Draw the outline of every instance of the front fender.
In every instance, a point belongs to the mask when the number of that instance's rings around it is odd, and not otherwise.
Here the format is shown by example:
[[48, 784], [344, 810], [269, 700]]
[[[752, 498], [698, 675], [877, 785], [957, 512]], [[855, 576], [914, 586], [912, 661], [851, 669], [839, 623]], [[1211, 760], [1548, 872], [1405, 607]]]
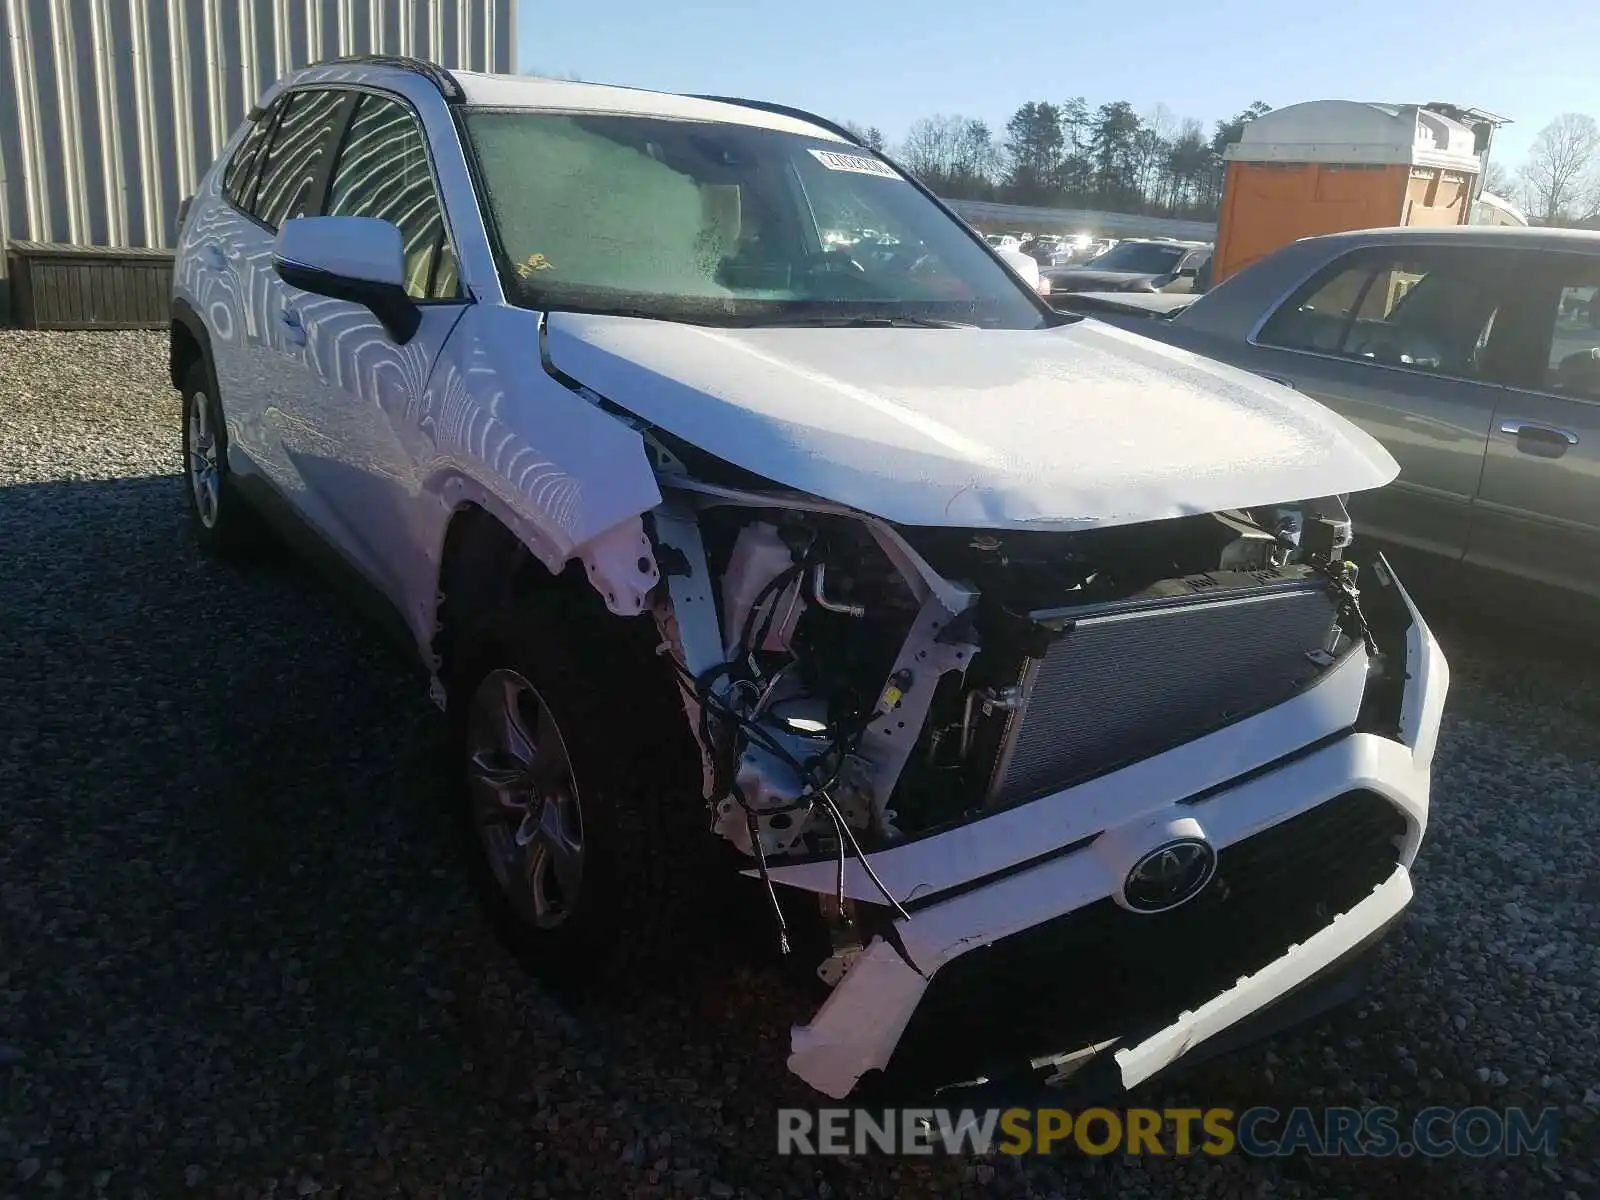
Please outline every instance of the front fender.
[[[424, 532], [425, 543], [442, 548], [450, 516], [465, 504], [475, 504], [497, 518], [553, 573], [575, 557], [583, 557], [593, 578], [600, 558], [619, 561], [614, 548], [627, 542], [634, 567], [641, 557], [649, 559], [649, 571], [635, 570], [632, 586], [610, 588], [629, 615], [638, 610], [627, 605], [641, 580], [655, 581], [655, 566], [647, 544], [640, 554], [640, 517], [661, 502], [661, 496], [641, 434], [545, 370], [540, 353], [540, 313], [485, 304], [471, 306], [453, 331], [430, 378], [419, 423], [427, 459], [421, 478], [432, 529]], [[431, 605], [436, 583], [430, 580], [426, 595]]]

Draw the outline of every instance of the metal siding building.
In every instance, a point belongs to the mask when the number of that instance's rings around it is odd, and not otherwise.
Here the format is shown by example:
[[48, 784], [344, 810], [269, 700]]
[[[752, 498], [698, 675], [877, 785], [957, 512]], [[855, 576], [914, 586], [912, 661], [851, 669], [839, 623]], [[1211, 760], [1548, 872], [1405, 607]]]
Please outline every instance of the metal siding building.
[[0, 0], [0, 249], [10, 240], [126, 247], [170, 247], [178, 207], [260, 94], [281, 74], [315, 61], [356, 53], [404, 54], [470, 70], [512, 71], [515, 57], [514, 0]]

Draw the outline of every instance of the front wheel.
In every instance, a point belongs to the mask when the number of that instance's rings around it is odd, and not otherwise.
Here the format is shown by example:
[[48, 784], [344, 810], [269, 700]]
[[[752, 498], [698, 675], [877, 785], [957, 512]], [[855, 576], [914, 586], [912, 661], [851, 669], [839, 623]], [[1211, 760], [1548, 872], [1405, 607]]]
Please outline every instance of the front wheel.
[[501, 938], [528, 967], [549, 982], [576, 993], [623, 984], [648, 967], [692, 956], [704, 940], [703, 905], [714, 839], [699, 790], [698, 760], [674, 689], [656, 677], [661, 661], [644, 649], [649, 618], [622, 619], [588, 613], [577, 597], [545, 597], [469, 629], [448, 688], [453, 770], [479, 893]]

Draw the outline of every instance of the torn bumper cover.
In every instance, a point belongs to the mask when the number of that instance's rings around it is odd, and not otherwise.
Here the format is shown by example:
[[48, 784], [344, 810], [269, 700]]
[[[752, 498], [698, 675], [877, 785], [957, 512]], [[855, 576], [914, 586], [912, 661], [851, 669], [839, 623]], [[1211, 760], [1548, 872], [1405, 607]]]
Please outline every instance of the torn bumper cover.
[[[1413, 895], [1409, 871], [1426, 827], [1431, 764], [1448, 683], [1448, 664], [1408, 596], [1380, 559], [1372, 617], [1395, 662], [1380, 672], [1360, 647], [1295, 699], [1197, 740], [1039, 800], [873, 854], [872, 865], [910, 912], [869, 944], [809, 1024], [793, 1028], [789, 1069], [828, 1097], [845, 1098], [873, 1071], [934, 1087], [1051, 1068], [1089, 1046], [1113, 1055], [1121, 1086], [1131, 1088], [1348, 960], [1396, 919]], [[1169, 911], [1141, 911], [1135, 885], [1189, 865], [1183, 854], [1137, 876], [1164, 848], [1193, 845], [1213, 857], [1203, 885]], [[832, 866], [817, 863], [778, 870], [775, 881], [818, 891], [833, 890]], [[872, 887], [858, 863], [850, 863], [845, 891], [867, 901]], [[931, 1075], [921, 1064], [930, 1046], [938, 1066]]]

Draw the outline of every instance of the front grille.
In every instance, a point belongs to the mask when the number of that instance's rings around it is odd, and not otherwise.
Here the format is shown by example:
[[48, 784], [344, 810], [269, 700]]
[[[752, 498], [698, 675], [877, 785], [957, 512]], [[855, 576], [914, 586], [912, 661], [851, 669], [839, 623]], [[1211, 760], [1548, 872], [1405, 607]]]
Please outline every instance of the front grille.
[[1136, 605], [1077, 618], [1031, 667], [1031, 678], [1025, 679], [1023, 705], [1011, 718], [989, 789], [989, 803], [1003, 805], [1032, 799], [1161, 752], [1285, 701], [1318, 675], [1321, 669], [1307, 653], [1327, 647], [1338, 609], [1327, 585], [1314, 581], [1210, 599]]
[[937, 973], [897, 1049], [890, 1073], [937, 1083], [1001, 1072], [1029, 1059], [1159, 1028], [1274, 960], [1363, 899], [1394, 872], [1406, 819], [1390, 802], [1372, 792], [1354, 790], [1220, 851], [1214, 881], [1193, 901], [1163, 914], [1134, 914], [1108, 898], [957, 958]]

